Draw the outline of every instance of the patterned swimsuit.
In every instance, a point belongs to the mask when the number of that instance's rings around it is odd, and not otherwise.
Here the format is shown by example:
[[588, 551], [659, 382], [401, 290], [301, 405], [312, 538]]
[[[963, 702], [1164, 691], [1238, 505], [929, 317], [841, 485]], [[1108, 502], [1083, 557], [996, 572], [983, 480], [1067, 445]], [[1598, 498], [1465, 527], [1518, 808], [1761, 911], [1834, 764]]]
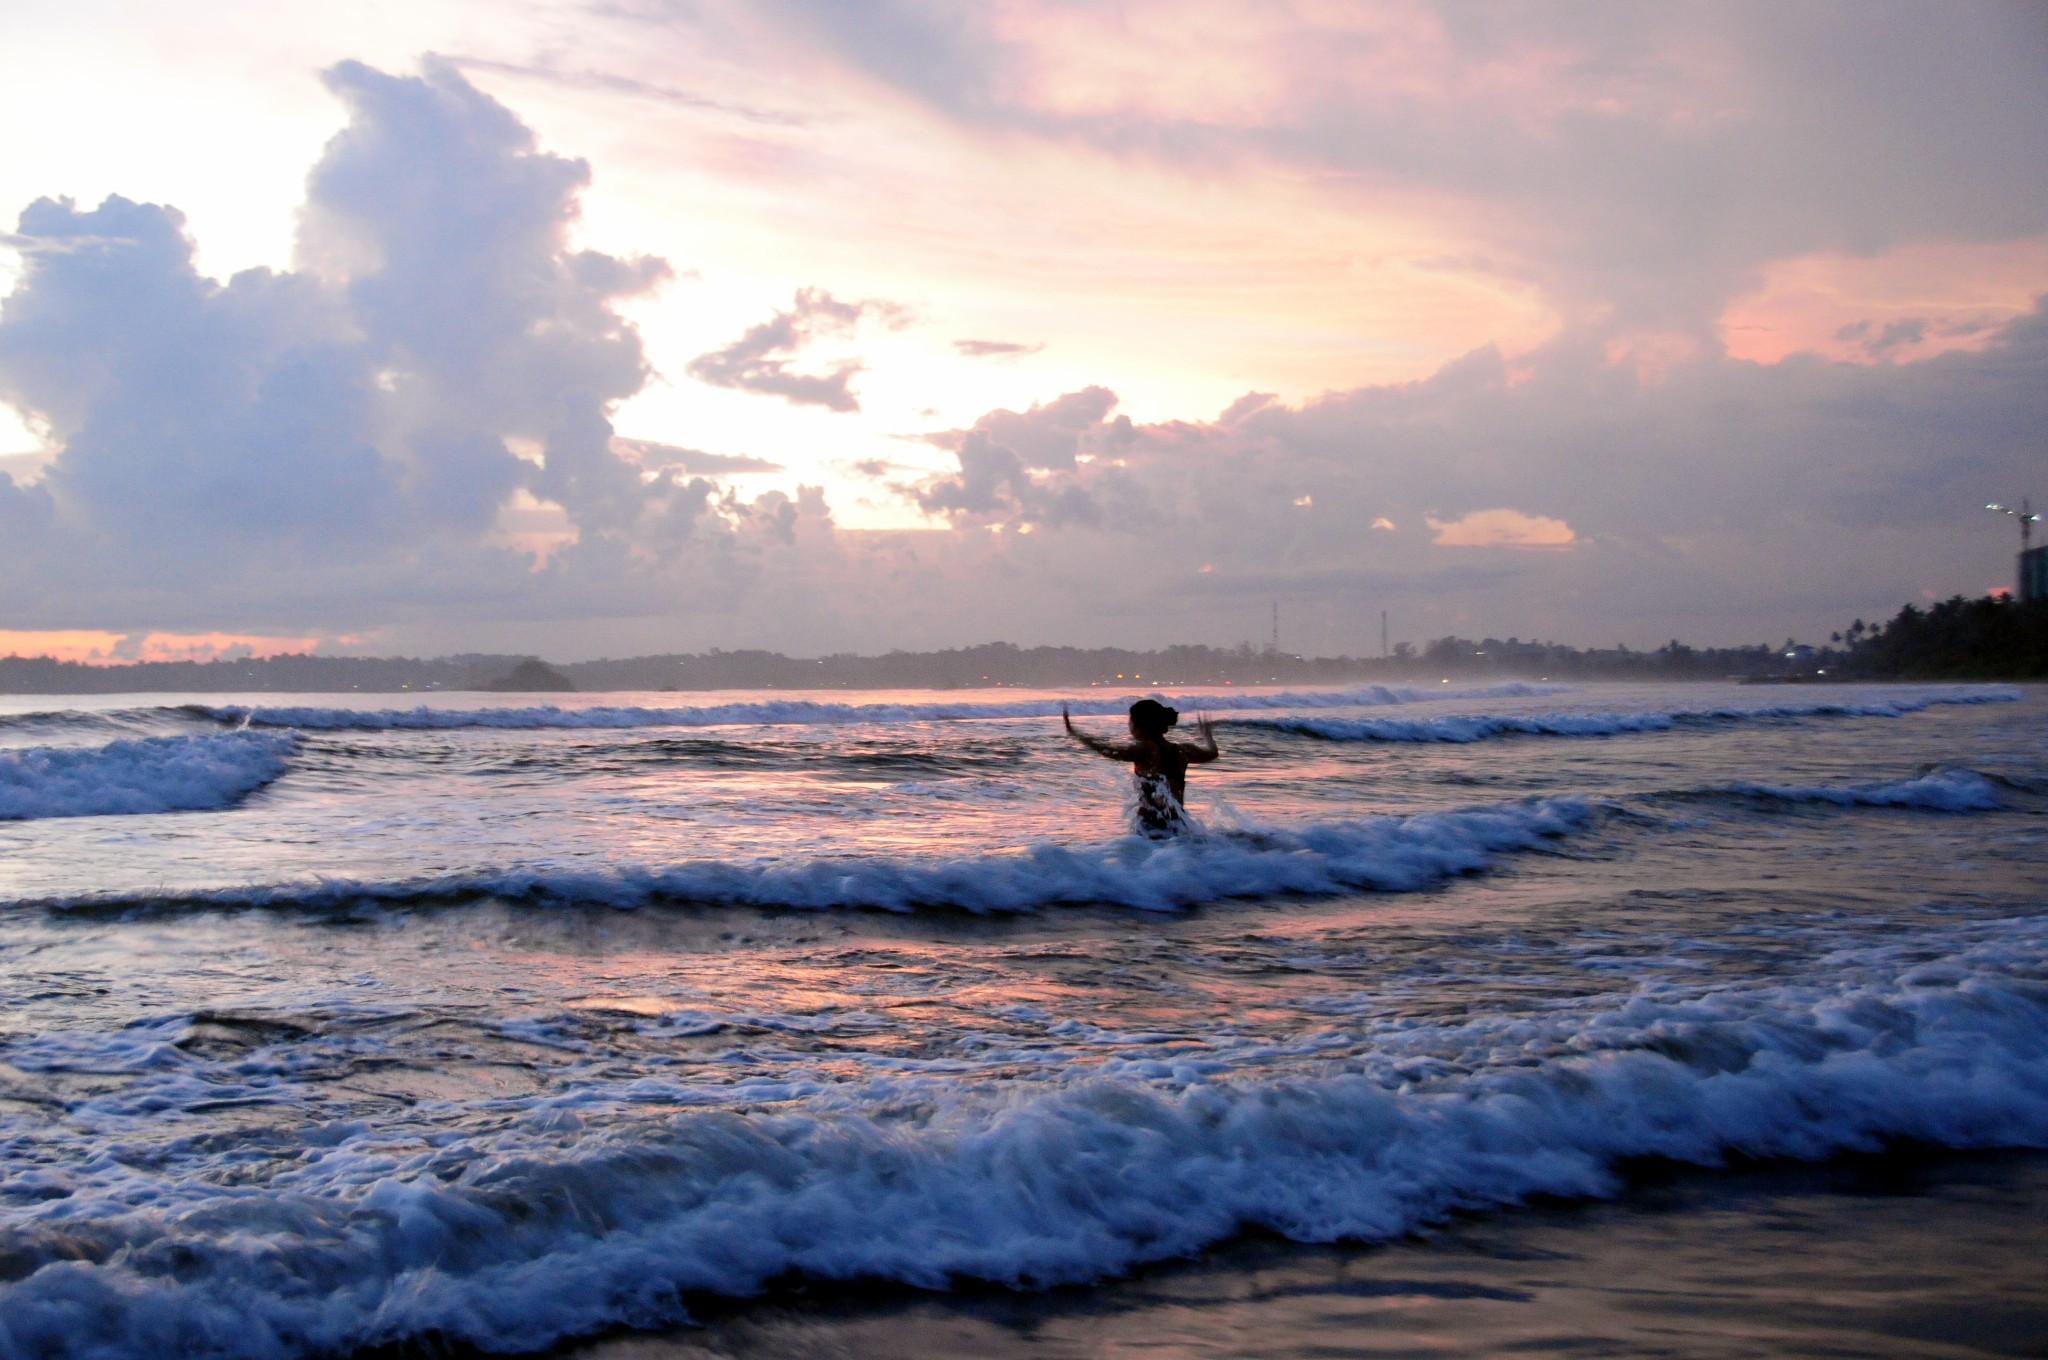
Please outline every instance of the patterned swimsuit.
[[1169, 781], [1163, 773], [1134, 774], [1135, 797], [1131, 812], [1133, 828], [1137, 834], [1153, 839], [1169, 839], [1192, 829], [1193, 823], [1179, 801], [1174, 796]]

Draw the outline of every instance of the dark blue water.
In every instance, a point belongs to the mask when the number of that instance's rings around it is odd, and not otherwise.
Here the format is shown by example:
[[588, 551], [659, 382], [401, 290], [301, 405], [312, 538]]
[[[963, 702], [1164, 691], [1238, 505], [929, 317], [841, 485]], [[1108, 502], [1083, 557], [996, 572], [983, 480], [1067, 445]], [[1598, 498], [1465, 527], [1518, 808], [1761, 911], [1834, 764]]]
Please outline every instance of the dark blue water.
[[2048, 704], [2036, 689], [1525, 685], [1452, 697], [1383, 691], [1214, 700], [1224, 758], [1191, 776], [1200, 835], [1164, 845], [1125, 834], [1126, 775], [1060, 735], [1054, 695], [610, 696], [559, 709], [447, 695], [422, 715], [371, 701], [10, 701], [0, 740], [0, 1355], [306, 1355], [429, 1338], [517, 1351], [618, 1327], [672, 1325], [696, 1305], [794, 1279], [1077, 1286], [1258, 1231], [1292, 1243], [1372, 1242], [1542, 1196], [1610, 1196], [1640, 1159], [1823, 1158], [1899, 1144], [1955, 1149], [2048, 1147]]

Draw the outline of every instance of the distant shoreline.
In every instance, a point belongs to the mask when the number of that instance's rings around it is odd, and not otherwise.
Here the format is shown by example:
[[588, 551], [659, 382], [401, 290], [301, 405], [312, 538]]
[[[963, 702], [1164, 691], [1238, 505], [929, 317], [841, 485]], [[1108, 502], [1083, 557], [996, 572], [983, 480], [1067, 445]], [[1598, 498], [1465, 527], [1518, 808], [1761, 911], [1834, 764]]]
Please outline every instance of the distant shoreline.
[[529, 656], [462, 656], [443, 658], [353, 658], [289, 655], [264, 659], [91, 665], [38, 658], [0, 658], [0, 694], [570, 692], [703, 692], [729, 690], [959, 690], [1437, 683], [1444, 679], [1611, 680], [1738, 680], [1776, 677], [1785, 660], [1771, 648], [1735, 649], [1724, 652], [1587, 652], [1540, 644], [1446, 641], [1456, 649], [1433, 645], [1429, 652], [1387, 658], [1307, 657], [1277, 652], [1184, 647], [1155, 652], [990, 646], [942, 652], [795, 658], [769, 652], [721, 652], [548, 664]]
[[1858, 621], [1820, 647], [1797, 643], [1697, 649], [1675, 639], [1655, 650], [1581, 648], [1521, 639], [1441, 637], [1419, 650], [1404, 642], [1382, 657], [1309, 657], [1269, 647], [1186, 645], [1148, 651], [991, 643], [949, 650], [803, 658], [760, 649], [549, 663], [531, 654], [467, 654], [437, 658], [364, 658], [290, 654], [275, 657], [98, 665], [36, 657], [0, 657], [0, 694], [533, 692], [699, 692], [729, 690], [847, 690], [1312, 685], [1356, 683], [1414, 684], [1456, 679], [1699, 681], [1759, 683], [1914, 682], [1990, 682], [2048, 678], [2048, 603], [1958, 597], [1923, 610], [1910, 604], [1881, 628]]
[[[1235, 686], [1248, 690], [1306, 684], [1318, 686], [1379, 685], [1426, 688], [1449, 679], [1465, 682], [1510, 682], [1586, 684], [1661, 683], [1694, 685], [1727, 684], [1774, 686], [1977, 684], [2040, 684], [2043, 678], [1990, 675], [1897, 676], [1839, 675], [1764, 676], [1672, 674], [1658, 672], [1538, 674], [1515, 671], [1453, 671], [1450, 676], [1412, 668], [1402, 672], [1379, 670], [1362, 674], [1264, 679], [1209, 678], [1010, 681], [943, 682], [907, 679], [893, 682], [819, 681], [809, 684], [733, 680], [723, 684], [554, 688], [471, 684], [272, 684], [237, 682], [235, 677], [211, 675], [202, 683], [148, 682], [119, 673], [105, 677], [108, 683], [67, 688], [21, 687], [0, 682], [0, 698], [32, 698], [265, 694], [286, 695], [375, 695], [401, 698], [431, 695], [470, 695], [500, 699], [529, 695], [536, 701], [628, 694], [692, 695], [737, 692], [847, 692], [923, 691], [938, 694], [1026, 690], [1079, 692], [1094, 689], [1125, 691], [1211, 689]], [[9, 658], [0, 658], [1, 675]]]

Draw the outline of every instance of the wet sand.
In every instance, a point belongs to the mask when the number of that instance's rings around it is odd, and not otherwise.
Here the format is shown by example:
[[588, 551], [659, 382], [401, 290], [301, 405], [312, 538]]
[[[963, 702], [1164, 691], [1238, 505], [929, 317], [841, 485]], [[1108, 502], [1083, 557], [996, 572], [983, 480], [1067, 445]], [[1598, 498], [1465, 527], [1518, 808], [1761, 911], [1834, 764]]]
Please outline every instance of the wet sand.
[[1616, 1201], [1546, 1205], [1454, 1222], [1426, 1236], [1376, 1248], [1316, 1248], [1256, 1239], [1099, 1287], [1032, 1294], [986, 1290], [944, 1295], [852, 1286], [789, 1290], [754, 1304], [699, 1310], [706, 1325], [660, 1336], [620, 1335], [558, 1353], [579, 1360], [752, 1360], [762, 1358], [972, 1357], [976, 1360], [1065, 1360], [1069, 1357], [1261, 1357], [1402, 1356], [1917, 1357], [2048, 1356], [2048, 1154], [1895, 1154], [1810, 1167], [1778, 1165], [1723, 1172], [1647, 1168]]

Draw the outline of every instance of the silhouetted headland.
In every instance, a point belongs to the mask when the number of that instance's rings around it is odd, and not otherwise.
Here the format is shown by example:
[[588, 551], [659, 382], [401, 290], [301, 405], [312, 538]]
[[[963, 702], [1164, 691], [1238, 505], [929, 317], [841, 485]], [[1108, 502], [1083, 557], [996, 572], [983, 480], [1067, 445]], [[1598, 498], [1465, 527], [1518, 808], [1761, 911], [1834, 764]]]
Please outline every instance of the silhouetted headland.
[[579, 687], [559, 670], [536, 658], [526, 658], [507, 673], [486, 683], [482, 688], [495, 692], [573, 692]]

